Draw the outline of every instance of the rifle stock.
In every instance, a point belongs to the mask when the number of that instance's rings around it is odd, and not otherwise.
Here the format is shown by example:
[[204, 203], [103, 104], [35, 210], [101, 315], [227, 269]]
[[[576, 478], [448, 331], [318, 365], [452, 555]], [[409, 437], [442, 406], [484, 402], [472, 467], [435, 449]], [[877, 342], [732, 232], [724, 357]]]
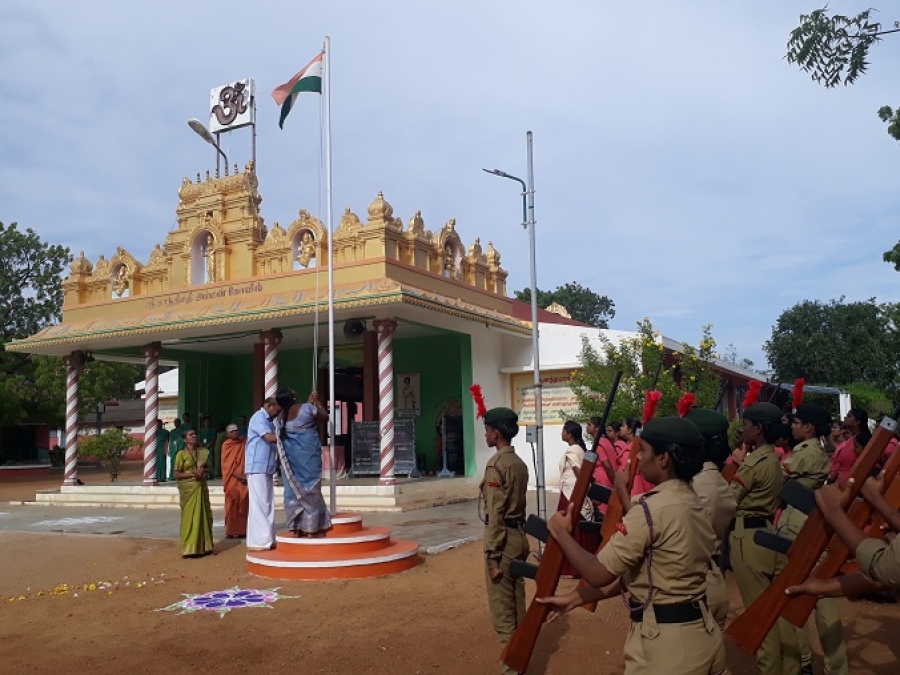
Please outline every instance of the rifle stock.
[[[815, 570], [812, 576], [821, 579], [829, 579], [838, 574], [851, 555], [846, 545], [840, 537], [833, 535], [828, 546], [829, 552], [823, 561]], [[817, 596], [809, 595], [803, 595], [790, 598], [782, 616], [791, 623], [799, 627], [804, 626], [817, 602]], [[848, 517], [857, 528], [862, 529], [873, 516], [874, 509], [865, 501], [855, 501], [848, 510]], [[894, 485], [894, 480], [900, 467], [900, 459], [895, 451], [885, 467], [885, 492]]]
[[[565, 556], [557, 540], [551, 536], [547, 541], [535, 578], [536, 585], [535, 594], [527, 610], [524, 618], [501, 653], [500, 659], [510, 668], [519, 673], [526, 673], [540, 630], [550, 611], [550, 607], [536, 602], [534, 598], [551, 596], [555, 594], [565, 560]], [[580, 517], [580, 506], [585, 501], [597, 461], [597, 446], [602, 435], [600, 430], [594, 440], [591, 451], [586, 454], [578, 473], [569, 504], [575, 504], [571, 516], [572, 529], [576, 528]], [[617, 371], [602, 419], [601, 430], [604, 430], [623, 372]]]
[[[726, 635], [745, 651], [751, 654], [755, 654], [791, 599], [785, 592], [788, 587], [799, 584], [809, 576], [834, 533], [819, 508], [813, 510], [802, 528], [788, 554], [788, 563], [763, 592], [726, 630]], [[851, 503], [858, 495], [862, 485], [876, 464], [888, 442], [897, 428], [897, 423], [892, 419], [886, 417], [854, 464], [851, 476], [854, 481], [847, 486]]]

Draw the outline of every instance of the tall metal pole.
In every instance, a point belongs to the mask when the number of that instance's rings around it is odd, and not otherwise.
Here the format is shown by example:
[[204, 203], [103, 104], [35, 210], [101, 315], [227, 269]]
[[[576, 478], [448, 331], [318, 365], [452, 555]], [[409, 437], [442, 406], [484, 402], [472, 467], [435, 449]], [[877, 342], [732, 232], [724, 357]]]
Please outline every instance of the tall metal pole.
[[522, 186], [523, 210], [523, 228], [529, 232], [533, 354], [535, 410], [535, 426], [537, 447], [535, 457], [535, 481], [539, 516], [545, 519], [547, 515], [545, 477], [543, 433], [542, 388], [540, 372], [538, 307], [537, 303], [536, 258], [534, 204], [534, 191], [532, 132], [527, 131], [527, 183], [520, 178], [498, 169], [483, 169], [485, 172], [516, 181]]
[[335, 396], [335, 355], [334, 332], [334, 268], [333, 240], [332, 185], [330, 107], [330, 38], [326, 36], [324, 46], [324, 85], [323, 89], [324, 101], [324, 113], [326, 137], [325, 144], [326, 178], [326, 217], [328, 230], [328, 305], [329, 359], [329, 420], [328, 424], [329, 434], [329, 509], [333, 516], [336, 512], [335, 430], [336, 403]]
[[529, 232], [532, 323], [532, 333], [534, 369], [535, 420], [537, 445], [536, 462], [536, 484], [539, 516], [546, 519], [547, 515], [545, 480], [543, 430], [542, 387], [540, 372], [539, 341], [539, 329], [537, 295], [536, 250], [534, 207], [533, 139], [532, 131], [527, 131], [527, 186], [524, 193], [527, 211], [525, 227]]

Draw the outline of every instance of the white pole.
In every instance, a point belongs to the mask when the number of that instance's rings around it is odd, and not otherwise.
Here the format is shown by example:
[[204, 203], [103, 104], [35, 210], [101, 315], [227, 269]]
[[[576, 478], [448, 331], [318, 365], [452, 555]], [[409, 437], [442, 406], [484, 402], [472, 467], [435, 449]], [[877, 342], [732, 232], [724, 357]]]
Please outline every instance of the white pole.
[[335, 423], [336, 410], [335, 391], [334, 306], [334, 269], [333, 234], [331, 142], [330, 109], [330, 38], [326, 36], [324, 46], [324, 77], [323, 86], [325, 129], [326, 196], [326, 218], [328, 230], [328, 303], [329, 359], [329, 421], [328, 425], [330, 466], [329, 473], [329, 508], [332, 515], [336, 514]]
[[529, 232], [530, 255], [532, 329], [534, 368], [535, 421], [537, 438], [536, 469], [536, 480], [538, 511], [540, 518], [547, 519], [544, 456], [542, 397], [542, 388], [540, 372], [538, 308], [537, 302], [536, 255], [534, 205], [534, 186], [532, 132], [527, 131], [527, 187], [526, 191], [527, 209], [527, 225]]

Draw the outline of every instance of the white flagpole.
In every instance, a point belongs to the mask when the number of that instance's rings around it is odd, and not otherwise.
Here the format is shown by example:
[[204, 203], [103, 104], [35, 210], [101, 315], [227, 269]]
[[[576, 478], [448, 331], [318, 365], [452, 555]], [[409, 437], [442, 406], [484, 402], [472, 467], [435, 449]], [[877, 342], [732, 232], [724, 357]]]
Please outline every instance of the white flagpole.
[[331, 515], [336, 514], [336, 479], [335, 426], [336, 410], [335, 387], [334, 305], [334, 262], [333, 239], [332, 182], [331, 153], [330, 100], [330, 38], [326, 36], [324, 46], [324, 74], [323, 83], [325, 134], [326, 194], [326, 216], [328, 232], [328, 321], [329, 343], [329, 453], [330, 459], [329, 482], [330, 501], [329, 506]]

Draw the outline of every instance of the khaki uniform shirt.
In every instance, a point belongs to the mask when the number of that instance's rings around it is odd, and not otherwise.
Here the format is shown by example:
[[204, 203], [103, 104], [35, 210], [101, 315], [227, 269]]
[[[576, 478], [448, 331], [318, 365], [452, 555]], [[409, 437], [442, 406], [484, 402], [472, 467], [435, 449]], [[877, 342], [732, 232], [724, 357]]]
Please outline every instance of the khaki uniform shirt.
[[481, 488], [485, 518], [484, 549], [489, 567], [498, 567], [507, 543], [507, 520], [515, 520], [524, 523], [526, 510], [526, 499], [528, 480], [528, 467], [516, 453], [512, 446], [496, 452], [487, 462]]
[[[795, 481], [812, 490], [816, 490], [823, 486], [830, 472], [831, 466], [831, 461], [817, 438], [804, 441], [797, 445], [790, 456], [782, 462], [782, 468], [785, 475], [786, 481]], [[776, 531], [780, 535], [795, 539], [807, 518], [806, 514], [787, 504], [780, 517]]]
[[715, 534], [714, 552], [718, 551], [723, 540], [727, 536], [730, 524], [735, 514], [737, 505], [735, 496], [729, 484], [722, 476], [717, 466], [712, 462], [705, 462], [701, 471], [693, 478], [692, 487], [706, 509]]
[[784, 484], [784, 475], [780, 466], [778, 455], [773, 445], [766, 444], [748, 454], [730, 485], [737, 502], [736, 517], [761, 517], [772, 520], [778, 507], [778, 495]]
[[896, 537], [890, 544], [878, 539], [870, 538], [859, 544], [856, 553], [856, 559], [862, 572], [875, 581], [891, 585], [895, 588], [900, 587], [900, 537]]
[[[644, 495], [652, 524], [652, 536], [644, 509], [636, 498], [617, 531], [598, 555], [598, 559], [611, 574], [623, 577], [634, 600], [643, 604], [652, 592], [652, 601], [657, 604], [669, 604], [698, 599], [706, 593], [706, 581], [715, 535], [704, 505], [689, 484], [673, 478], [664, 482]], [[648, 579], [647, 551], [652, 547], [652, 590]]]

